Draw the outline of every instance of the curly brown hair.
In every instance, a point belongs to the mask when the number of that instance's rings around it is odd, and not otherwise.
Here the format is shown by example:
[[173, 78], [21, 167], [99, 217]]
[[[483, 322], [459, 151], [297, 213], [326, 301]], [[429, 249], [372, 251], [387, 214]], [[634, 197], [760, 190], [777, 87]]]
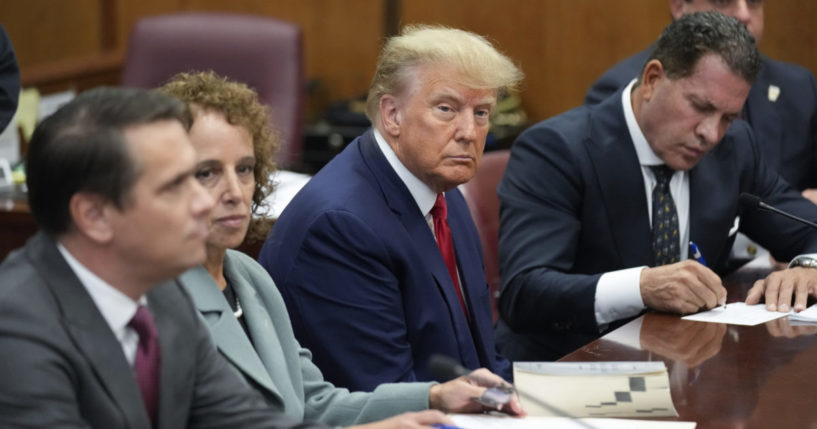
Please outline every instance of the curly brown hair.
[[[273, 190], [271, 175], [276, 168], [273, 156], [278, 150], [280, 143], [280, 134], [273, 130], [269, 123], [268, 109], [259, 101], [257, 93], [245, 84], [222, 77], [211, 71], [201, 72], [179, 73], [157, 90], [163, 93], [175, 96], [189, 105], [195, 119], [205, 111], [214, 111], [222, 113], [230, 124], [245, 128], [252, 137], [254, 154], [256, 161], [254, 173], [255, 187], [252, 198], [253, 202], [251, 209], [253, 215], [257, 215], [265, 205], [264, 200]], [[252, 216], [247, 235], [249, 241], [261, 240], [265, 239], [272, 222], [263, 216]]]

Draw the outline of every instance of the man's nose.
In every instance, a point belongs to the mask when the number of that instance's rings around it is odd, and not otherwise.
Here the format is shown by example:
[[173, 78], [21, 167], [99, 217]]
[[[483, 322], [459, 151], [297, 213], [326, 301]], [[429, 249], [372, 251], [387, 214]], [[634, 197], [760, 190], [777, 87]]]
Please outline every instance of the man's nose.
[[732, 15], [742, 23], [748, 26], [750, 19], [750, 10], [748, 4], [746, 0], [736, 0], [733, 5]]
[[457, 132], [455, 136], [456, 140], [469, 142], [475, 140], [477, 137], [477, 128], [478, 126], [476, 117], [474, 116], [474, 112], [463, 112], [458, 120]]
[[700, 138], [705, 141], [708, 146], [712, 146], [718, 142], [722, 136], [721, 134], [726, 131], [721, 129], [721, 118], [717, 115], [711, 115], [700, 122], [696, 131]]

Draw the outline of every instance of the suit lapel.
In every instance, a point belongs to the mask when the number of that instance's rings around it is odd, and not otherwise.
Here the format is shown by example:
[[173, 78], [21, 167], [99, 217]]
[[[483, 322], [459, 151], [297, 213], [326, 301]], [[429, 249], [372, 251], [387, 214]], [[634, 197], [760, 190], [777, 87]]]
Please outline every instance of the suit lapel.
[[[218, 286], [209, 274], [203, 267], [199, 266], [185, 273], [180, 280], [192, 298], [196, 308], [201, 314], [219, 351], [236, 367], [246, 376], [267, 390], [280, 398], [280, 395], [257, 353], [237, 319]], [[250, 314], [258, 315], [259, 311], [257, 301], [248, 297], [243, 289], [233, 285], [243, 308], [249, 325], [250, 319]], [[269, 335], [272, 330], [266, 327], [265, 335]], [[239, 276], [233, 276], [229, 279], [235, 282]], [[225, 271], [227, 264], [225, 259]]]
[[700, 248], [709, 265], [713, 270], [718, 271], [726, 265], [734, 235], [730, 237], [726, 234], [732, 227], [737, 211], [735, 198], [723, 198], [724, 195], [738, 195], [740, 191], [736, 186], [737, 181], [733, 178], [740, 176], [729, 134], [711, 153], [704, 156], [701, 160], [690, 172], [690, 205], [689, 210], [690, 240], [695, 242]]
[[380, 188], [383, 197], [391, 209], [398, 217], [403, 225], [425, 268], [431, 272], [439, 292], [448, 307], [450, 320], [456, 334], [462, 362], [470, 367], [480, 366], [473, 352], [474, 346], [470, 328], [461, 307], [455, 288], [434, 237], [425, 218], [405, 185], [394, 171], [378, 147], [371, 129], [359, 141], [361, 154], [365, 163], [373, 174], [374, 185]]
[[54, 241], [43, 233], [39, 233], [32, 240], [32, 246], [27, 251], [30, 262], [40, 268], [40, 273], [57, 299], [62, 311], [63, 322], [69, 335], [77, 348], [87, 359], [100, 383], [120, 410], [131, 427], [149, 427], [150, 423], [133, 372], [124, 355], [122, 347], [86, 290], [57, 249]]
[[[606, 220], [619, 256], [618, 266], [635, 266], [654, 263], [650, 240], [651, 233], [643, 179], [639, 162], [626, 123], [621, 105], [621, 90], [592, 111], [595, 120], [590, 121], [593, 125], [588, 138], [589, 156], [595, 169], [601, 194], [607, 213]], [[586, 186], [594, 186], [589, 182]]]

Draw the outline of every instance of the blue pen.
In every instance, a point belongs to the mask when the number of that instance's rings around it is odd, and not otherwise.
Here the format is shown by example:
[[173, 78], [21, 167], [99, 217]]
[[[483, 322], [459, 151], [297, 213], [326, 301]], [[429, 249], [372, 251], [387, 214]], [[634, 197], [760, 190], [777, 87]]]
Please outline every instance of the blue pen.
[[460, 427], [448, 425], [435, 423], [436, 424], [432, 424], [431, 426], [438, 429], [465, 429]]
[[689, 252], [692, 258], [704, 266], [708, 266], [707, 265], [706, 261], [701, 252], [699, 248], [694, 242], [690, 241], [689, 244]]
[[[704, 266], [708, 265], [700, 249], [694, 242], [690, 241], [689, 244], [689, 253], [691, 257]], [[723, 308], [726, 309], [726, 303], [724, 302]]]

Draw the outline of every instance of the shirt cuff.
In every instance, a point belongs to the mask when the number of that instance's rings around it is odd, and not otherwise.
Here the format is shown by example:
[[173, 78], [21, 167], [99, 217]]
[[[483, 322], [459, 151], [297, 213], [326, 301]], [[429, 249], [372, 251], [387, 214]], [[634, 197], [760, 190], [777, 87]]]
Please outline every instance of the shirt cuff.
[[634, 316], [641, 312], [645, 307], [640, 292], [640, 278], [641, 272], [646, 266], [638, 267], [604, 273], [600, 278], [596, 287], [594, 307], [596, 320], [600, 327], [621, 319]]

